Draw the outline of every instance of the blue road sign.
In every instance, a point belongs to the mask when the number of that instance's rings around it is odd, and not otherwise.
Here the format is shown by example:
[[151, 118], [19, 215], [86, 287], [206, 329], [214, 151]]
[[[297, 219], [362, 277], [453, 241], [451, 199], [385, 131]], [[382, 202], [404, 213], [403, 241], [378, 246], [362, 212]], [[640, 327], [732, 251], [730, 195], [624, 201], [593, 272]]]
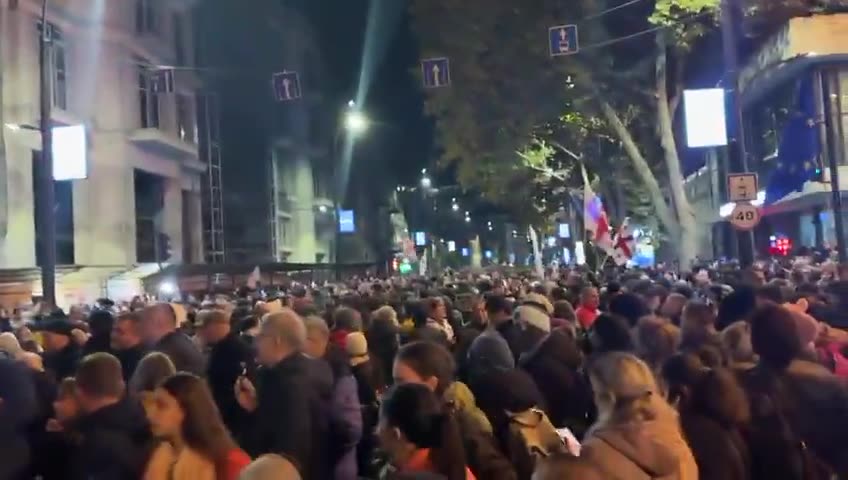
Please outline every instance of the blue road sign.
[[291, 101], [301, 98], [301, 87], [298, 72], [283, 72], [275, 73], [272, 80], [275, 98], [278, 101]]
[[578, 29], [576, 25], [562, 25], [549, 28], [549, 43], [550, 55], [553, 57], [567, 55], [572, 55], [578, 53], [579, 49], [578, 36]]
[[422, 71], [425, 88], [435, 88], [446, 87], [450, 85], [450, 67], [448, 58], [443, 57], [439, 58], [426, 59], [421, 62]]

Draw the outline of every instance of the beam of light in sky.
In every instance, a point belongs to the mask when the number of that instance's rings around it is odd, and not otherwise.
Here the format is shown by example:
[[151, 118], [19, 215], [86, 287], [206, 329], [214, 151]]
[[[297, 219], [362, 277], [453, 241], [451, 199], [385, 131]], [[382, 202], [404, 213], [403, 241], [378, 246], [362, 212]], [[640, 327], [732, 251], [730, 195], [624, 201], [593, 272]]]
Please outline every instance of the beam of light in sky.
[[[370, 0], [359, 77], [355, 99], [355, 104], [367, 114], [367, 99], [374, 76], [385, 57], [386, 51], [401, 25], [404, 12], [407, 7], [407, 0]], [[339, 180], [340, 199], [344, 199], [346, 195], [351, 166], [354, 143], [369, 134], [365, 133], [361, 138], [350, 134], [345, 135], [344, 147], [341, 153], [341, 176]]]

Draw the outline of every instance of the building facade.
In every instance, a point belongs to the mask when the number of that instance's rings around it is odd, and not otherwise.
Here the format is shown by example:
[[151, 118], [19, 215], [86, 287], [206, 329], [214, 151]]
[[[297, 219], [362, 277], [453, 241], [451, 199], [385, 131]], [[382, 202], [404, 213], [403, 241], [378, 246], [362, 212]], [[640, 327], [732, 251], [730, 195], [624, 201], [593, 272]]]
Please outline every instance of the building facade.
[[335, 261], [336, 223], [336, 200], [337, 183], [333, 177], [333, 171], [341, 174], [343, 170], [338, 164], [343, 145], [343, 135], [337, 129], [338, 120], [331, 112], [343, 110], [333, 109], [324, 93], [325, 71], [319, 44], [314, 31], [306, 18], [292, 10], [285, 14], [287, 21], [280, 52], [282, 70], [297, 72], [301, 87], [301, 97], [295, 100], [277, 102], [274, 113], [275, 125], [274, 136], [270, 150], [269, 174], [270, 186], [270, 224], [272, 255], [276, 261], [292, 263], [329, 263]]
[[[45, 14], [48, 39], [46, 66], [50, 80], [53, 126], [83, 125], [87, 141], [87, 178], [56, 182], [57, 263], [63, 265], [57, 278], [57, 301], [62, 304], [109, 293], [109, 283], [141, 264], [203, 262], [201, 179], [208, 169], [198, 155], [197, 93], [201, 87], [194, 64], [191, 14], [193, 0], [50, 0]], [[41, 194], [33, 179], [39, 167], [40, 136], [30, 129], [39, 123], [39, 37], [41, 30], [41, 0], [3, 0], [0, 4], [0, 60], [5, 157], [0, 223], [5, 236], [0, 241], [0, 269], [29, 270], [39, 266], [39, 233], [35, 219]]]
[[[832, 204], [830, 163], [836, 163], [839, 177], [839, 190], [844, 202], [848, 201], [848, 74], [848, 13], [837, 13], [790, 18], [761, 41], [740, 72], [740, 91], [747, 138], [749, 170], [758, 174], [760, 189], [755, 205], [761, 206], [762, 220], [753, 232], [756, 255], [767, 255], [776, 239], [788, 238], [793, 247], [828, 248], [836, 246], [835, 215], [840, 215], [848, 225], [848, 210], [835, 211]], [[687, 189], [699, 219], [706, 220], [700, 252], [705, 257], [738, 257], [737, 235], [727, 220], [735, 205], [729, 202], [725, 177], [731, 171], [726, 149], [711, 149], [705, 153], [705, 166], [687, 179]], [[802, 82], [808, 82], [811, 100], [809, 126], [818, 140], [803, 164], [813, 175], [798, 169], [796, 175], [808, 177], [800, 189], [766, 201], [766, 193], [783, 161], [778, 148], [782, 141], [796, 144], [805, 140], [791, 136], [798, 131], [786, 130], [790, 120], [801, 115], [798, 105]]]

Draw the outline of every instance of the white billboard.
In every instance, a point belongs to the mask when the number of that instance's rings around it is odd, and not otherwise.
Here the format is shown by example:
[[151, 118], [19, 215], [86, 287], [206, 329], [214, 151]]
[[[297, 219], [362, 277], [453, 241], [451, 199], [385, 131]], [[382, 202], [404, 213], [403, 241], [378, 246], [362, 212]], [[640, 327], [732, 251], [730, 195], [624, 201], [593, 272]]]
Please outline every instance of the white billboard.
[[724, 146], [728, 143], [727, 135], [726, 114], [725, 93], [723, 89], [713, 89], [684, 90], [684, 102], [687, 142], [689, 148]]
[[84, 179], [88, 177], [87, 144], [85, 125], [73, 125], [52, 128], [53, 177], [56, 181]]

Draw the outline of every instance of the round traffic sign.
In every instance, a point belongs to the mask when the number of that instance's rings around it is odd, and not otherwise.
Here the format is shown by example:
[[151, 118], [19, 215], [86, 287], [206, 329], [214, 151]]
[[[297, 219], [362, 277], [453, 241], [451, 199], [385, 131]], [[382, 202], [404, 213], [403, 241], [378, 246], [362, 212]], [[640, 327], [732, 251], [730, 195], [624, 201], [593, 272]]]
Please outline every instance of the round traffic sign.
[[760, 222], [761, 216], [758, 208], [748, 203], [737, 203], [731, 214], [730, 219], [731, 224], [738, 230], [752, 230]]

